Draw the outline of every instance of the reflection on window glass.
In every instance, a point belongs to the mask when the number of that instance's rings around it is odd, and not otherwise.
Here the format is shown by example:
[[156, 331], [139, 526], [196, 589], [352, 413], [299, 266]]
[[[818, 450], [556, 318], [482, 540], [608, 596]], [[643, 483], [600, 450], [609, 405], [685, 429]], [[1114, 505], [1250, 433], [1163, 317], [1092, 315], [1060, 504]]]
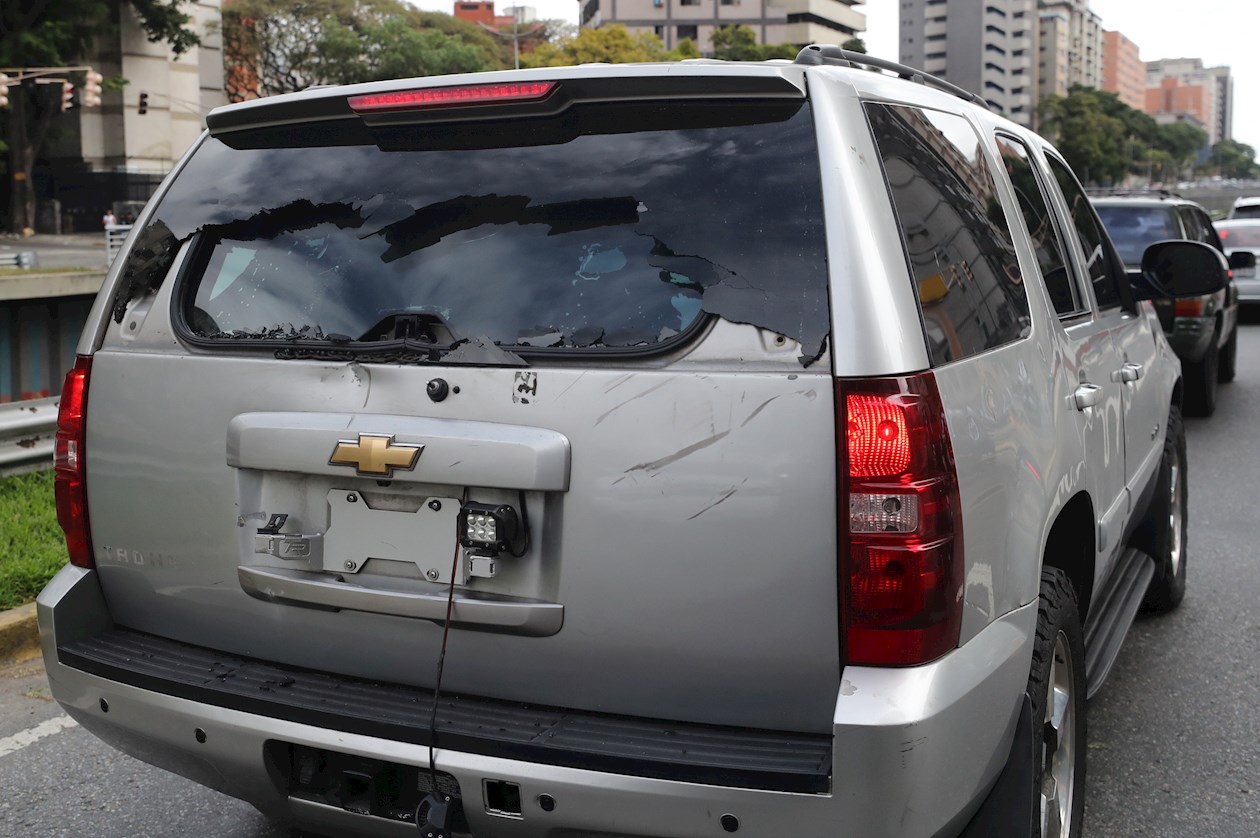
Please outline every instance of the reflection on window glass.
[[1117, 279], [1113, 274], [1106, 253], [1106, 238], [1089, 201], [1070, 169], [1055, 157], [1048, 155], [1047, 160], [1068, 208], [1086, 260], [1088, 274], [1099, 309], [1120, 305], [1121, 299]]
[[1018, 200], [1048, 293], [1056, 313], [1063, 315], [1075, 312], [1081, 309], [1074, 282], [1068, 270], [1065, 252], [1054, 224], [1047, 200], [1033, 167], [1027, 147], [1020, 140], [1000, 134], [997, 138], [998, 147]]
[[1028, 335], [1028, 304], [1006, 216], [996, 190], [993, 175], [981, 152], [979, 136], [962, 117], [915, 108], [868, 104], [868, 110], [917, 287], [933, 364], [940, 364], [988, 350]]
[[826, 259], [815, 135], [808, 105], [692, 105], [685, 109], [654, 108], [643, 128], [627, 109], [576, 108], [554, 121], [538, 120], [484, 142], [463, 143], [454, 128], [426, 146], [441, 128], [376, 144], [287, 146], [283, 139], [238, 149], [211, 137], [200, 146], [156, 212], [153, 226], [178, 241], [194, 236], [197, 269], [183, 298], [185, 320], [195, 334], [208, 339], [389, 341], [417, 335], [438, 341], [481, 338], [516, 349], [642, 347], [669, 340], [699, 322], [705, 312], [766, 328], [800, 340], [807, 358], [819, 355], [829, 328]]

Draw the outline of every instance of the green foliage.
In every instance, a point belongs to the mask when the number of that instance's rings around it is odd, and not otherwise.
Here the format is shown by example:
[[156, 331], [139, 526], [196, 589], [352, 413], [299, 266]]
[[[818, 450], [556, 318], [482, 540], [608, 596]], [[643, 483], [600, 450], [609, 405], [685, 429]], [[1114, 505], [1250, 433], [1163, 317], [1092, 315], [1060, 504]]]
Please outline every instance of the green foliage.
[[863, 39], [856, 37], [852, 37], [844, 42], [841, 46], [842, 49], [853, 52], [863, 53], [867, 53], [867, 49]]
[[575, 38], [557, 43], [543, 43], [531, 52], [521, 56], [521, 67], [567, 66], [586, 63], [627, 63], [678, 60], [676, 56], [665, 49], [660, 39], [651, 33], [631, 34], [622, 24], [615, 24], [595, 29], [582, 29]]
[[1208, 160], [1209, 169], [1227, 178], [1248, 179], [1260, 177], [1260, 166], [1256, 163], [1254, 150], [1251, 146], [1231, 140], [1226, 140], [1213, 145]]
[[799, 47], [793, 44], [763, 45], [757, 43], [755, 31], [749, 26], [740, 24], [733, 26], [724, 26], [715, 30], [711, 37], [714, 58], [733, 61], [760, 61], [775, 58], [794, 59], [799, 52]]
[[0, 479], [0, 566], [0, 610], [31, 602], [42, 588], [67, 561], [65, 542], [56, 518], [52, 471], [46, 471]]
[[1206, 144], [1207, 134], [1189, 123], [1158, 124], [1150, 115], [1125, 105], [1116, 94], [1075, 85], [1066, 97], [1052, 95], [1043, 99], [1038, 108], [1041, 130], [1052, 138], [1071, 166], [1085, 181], [1104, 184], [1121, 182], [1130, 174], [1148, 176], [1157, 181], [1176, 178], [1187, 169]]
[[419, 11], [394, 0], [228, 0], [222, 13], [229, 99], [235, 100], [300, 90], [316, 84], [347, 83], [505, 68], [501, 43], [477, 26], [444, 14]]

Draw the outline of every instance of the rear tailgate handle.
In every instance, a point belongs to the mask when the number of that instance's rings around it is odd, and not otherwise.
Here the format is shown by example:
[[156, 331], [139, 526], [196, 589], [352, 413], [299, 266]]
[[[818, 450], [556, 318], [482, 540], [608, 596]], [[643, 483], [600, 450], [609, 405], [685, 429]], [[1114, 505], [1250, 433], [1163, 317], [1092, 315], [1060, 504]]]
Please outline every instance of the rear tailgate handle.
[[1078, 386], [1074, 393], [1074, 404], [1077, 410], [1083, 411], [1090, 407], [1096, 406], [1098, 402], [1101, 388], [1095, 385], [1088, 383], [1083, 383]]
[[[257, 599], [319, 608], [344, 609], [443, 622], [447, 615], [448, 591], [429, 593], [378, 590], [348, 581], [335, 581], [326, 574], [278, 568], [242, 566], [238, 568], [238, 578], [244, 591]], [[559, 603], [540, 600], [474, 593], [465, 590], [456, 592], [452, 612], [451, 626], [530, 636], [548, 636], [556, 634], [562, 626], [564, 607]]]

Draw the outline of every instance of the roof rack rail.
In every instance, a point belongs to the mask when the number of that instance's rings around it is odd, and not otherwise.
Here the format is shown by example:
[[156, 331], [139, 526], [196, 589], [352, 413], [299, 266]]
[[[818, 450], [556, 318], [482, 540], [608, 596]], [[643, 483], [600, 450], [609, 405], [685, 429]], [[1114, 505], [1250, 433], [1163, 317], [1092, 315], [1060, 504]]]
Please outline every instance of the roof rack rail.
[[1120, 187], [1087, 187], [1086, 191], [1089, 195], [1099, 197], [1145, 197], [1150, 198], [1154, 197], [1180, 199], [1185, 200], [1184, 196], [1177, 192], [1164, 188]]
[[808, 65], [823, 65], [848, 66], [861, 65], [891, 72], [902, 78], [942, 90], [970, 102], [991, 110], [989, 103], [982, 97], [938, 77], [899, 63], [843, 49], [833, 44], [810, 44], [799, 52], [794, 63]]

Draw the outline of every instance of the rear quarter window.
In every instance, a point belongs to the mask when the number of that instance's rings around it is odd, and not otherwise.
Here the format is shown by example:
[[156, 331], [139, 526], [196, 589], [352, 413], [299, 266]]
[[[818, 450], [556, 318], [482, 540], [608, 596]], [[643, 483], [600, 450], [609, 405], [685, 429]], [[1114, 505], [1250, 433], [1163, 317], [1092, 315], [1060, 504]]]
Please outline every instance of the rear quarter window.
[[867, 111], [894, 204], [921, 309], [932, 363], [938, 365], [979, 353], [1025, 337], [1030, 329], [1028, 301], [1010, 230], [979, 136], [967, 121], [955, 115], [910, 107], [868, 103]]

